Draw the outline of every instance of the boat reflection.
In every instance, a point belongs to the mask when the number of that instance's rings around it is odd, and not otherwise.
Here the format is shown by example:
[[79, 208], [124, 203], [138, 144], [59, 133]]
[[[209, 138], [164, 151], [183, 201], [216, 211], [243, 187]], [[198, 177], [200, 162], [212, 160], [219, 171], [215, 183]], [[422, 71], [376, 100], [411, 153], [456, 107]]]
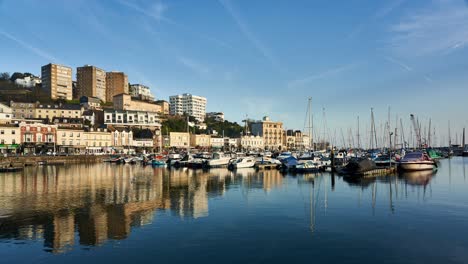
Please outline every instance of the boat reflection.
[[399, 177], [404, 179], [405, 180], [407, 184], [412, 185], [421, 186], [425, 186], [429, 184], [433, 176], [435, 176], [435, 175], [437, 171], [427, 170], [428, 171], [423, 171], [405, 172], [400, 174]]

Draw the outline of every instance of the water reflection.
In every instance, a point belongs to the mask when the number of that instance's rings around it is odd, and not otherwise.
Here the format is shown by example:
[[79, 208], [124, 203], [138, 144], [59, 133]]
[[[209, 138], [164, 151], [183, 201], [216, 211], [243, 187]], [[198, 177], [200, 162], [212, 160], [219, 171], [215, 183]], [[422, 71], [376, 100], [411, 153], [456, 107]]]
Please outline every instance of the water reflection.
[[[196, 219], [210, 217], [210, 198], [222, 197], [230, 191], [239, 192], [244, 199], [252, 196], [258, 199], [258, 194], [275, 195], [281, 199], [292, 199], [291, 207], [304, 208], [307, 214], [303, 217], [311, 234], [320, 231], [328, 210], [336, 210], [337, 204], [344, 204], [357, 193], [359, 207], [369, 205], [368, 214], [375, 215], [378, 210], [394, 213], [402, 202], [413, 198], [410, 189], [416, 190], [419, 198], [419, 190], [423, 190], [423, 198], [426, 198], [426, 189], [435, 175], [432, 171], [356, 179], [344, 178], [331, 174], [284, 175], [275, 170], [256, 171], [252, 169], [244, 169], [233, 172], [223, 169], [201, 170], [152, 168], [135, 165], [123, 165], [97, 164], [91, 165], [58, 166], [27, 168], [23, 173], [9, 174], [2, 174], [0, 178], [0, 241], [23, 240], [43, 241], [43, 245], [46, 250], [55, 253], [61, 253], [79, 246], [87, 247], [101, 245], [110, 240], [119, 240], [128, 238], [132, 229], [154, 223], [160, 212], [167, 212], [169, 216], [185, 219]], [[274, 211], [282, 211], [281, 207], [273, 206]], [[295, 194], [302, 196], [299, 200], [295, 200]]]

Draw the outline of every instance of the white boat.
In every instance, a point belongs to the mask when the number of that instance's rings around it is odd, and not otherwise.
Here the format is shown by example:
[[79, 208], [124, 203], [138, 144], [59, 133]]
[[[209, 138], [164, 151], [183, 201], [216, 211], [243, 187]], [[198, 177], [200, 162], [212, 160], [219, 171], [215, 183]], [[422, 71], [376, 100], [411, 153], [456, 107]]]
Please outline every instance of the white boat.
[[256, 158], [256, 163], [261, 164], [273, 164], [279, 165], [283, 164], [277, 159], [272, 158], [268, 157], [260, 157]]
[[292, 156], [292, 153], [290, 152], [281, 152], [283, 153], [279, 153], [281, 154], [277, 156], [277, 159], [281, 161], [281, 160]]
[[316, 172], [320, 170], [321, 168], [320, 164], [312, 160], [306, 160], [304, 161], [299, 161], [292, 169], [297, 172]]
[[211, 168], [216, 167], [223, 167], [228, 166], [232, 158], [231, 159], [230, 155], [225, 155], [224, 153], [220, 153], [214, 152], [212, 158], [206, 161], [207, 166]]
[[243, 157], [245, 158], [240, 158], [229, 164], [229, 168], [232, 169], [247, 168], [251, 168], [255, 166], [255, 159], [251, 157]]
[[426, 153], [420, 152], [413, 152], [411, 153], [407, 153], [404, 157], [404, 158], [399, 161], [398, 165], [400, 170], [407, 171], [412, 171], [431, 170], [435, 169], [437, 166], [436, 162], [429, 157]]

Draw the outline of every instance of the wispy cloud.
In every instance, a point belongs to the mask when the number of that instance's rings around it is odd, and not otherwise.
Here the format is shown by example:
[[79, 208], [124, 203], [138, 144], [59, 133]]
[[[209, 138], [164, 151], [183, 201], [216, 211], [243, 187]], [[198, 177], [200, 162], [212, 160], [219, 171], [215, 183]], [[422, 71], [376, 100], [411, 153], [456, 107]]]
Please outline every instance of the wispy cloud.
[[468, 43], [468, 9], [465, 2], [461, 0], [438, 0], [431, 2], [425, 7], [402, 18], [398, 23], [391, 26], [390, 31], [391, 35], [388, 42], [388, 47], [394, 52], [406, 56], [418, 56], [434, 54], [445, 54], [465, 47]]
[[396, 59], [392, 57], [386, 56], [382, 57], [389, 62], [390, 62], [399, 66], [403, 69], [407, 71], [412, 71], [413, 69], [413, 68], [404, 63], [399, 60]]
[[347, 38], [352, 38], [360, 34], [366, 27], [366, 25], [373, 23], [378, 20], [383, 18], [390, 14], [393, 11], [401, 6], [407, 0], [394, 0], [387, 3], [387, 4], [383, 6], [379, 9], [367, 20], [370, 20], [359, 24], [348, 34]]
[[329, 78], [339, 74], [340, 73], [354, 69], [358, 64], [359, 63], [353, 63], [351, 64], [343, 65], [323, 71], [323, 72], [316, 73], [302, 78], [293, 80], [289, 82], [288, 81], [287, 87], [290, 88], [294, 88], [306, 85], [316, 80], [320, 79]]
[[27, 43], [20, 39], [4, 31], [0, 28], [0, 36], [2, 36], [15, 42], [22, 47], [30, 51], [36, 55], [40, 57], [41, 57], [49, 62], [58, 62], [58, 59], [56, 58], [50, 54], [44, 51], [39, 48], [35, 47], [28, 43]]
[[263, 57], [267, 59], [273, 67], [281, 70], [280, 64], [270, 51], [250, 29], [248, 25], [245, 20], [232, 4], [230, 0], [219, 0], [219, 1], [233, 19], [239, 28], [242, 33], [252, 44], [260, 53]]
[[158, 1], [154, 3], [149, 7], [143, 7], [136, 4], [132, 2], [125, 0], [118, 0], [119, 3], [132, 9], [154, 20], [159, 23], [159, 22], [163, 22], [170, 25], [177, 27], [198, 37], [198, 38], [206, 40], [216, 44], [225, 48], [233, 49], [231, 45], [217, 38], [200, 33], [189, 27], [175, 21], [169, 18], [165, 15], [169, 7], [162, 2], [163, 1]]
[[186, 67], [193, 71], [202, 76], [204, 76], [208, 75], [211, 71], [212, 70], [208, 67], [194, 60], [184, 56], [179, 56], [178, 59], [179, 62]]

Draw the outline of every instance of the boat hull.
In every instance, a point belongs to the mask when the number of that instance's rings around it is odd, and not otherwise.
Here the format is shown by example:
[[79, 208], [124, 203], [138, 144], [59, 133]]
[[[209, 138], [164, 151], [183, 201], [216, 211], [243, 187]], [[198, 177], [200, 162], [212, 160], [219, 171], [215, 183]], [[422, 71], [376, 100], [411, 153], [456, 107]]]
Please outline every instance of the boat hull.
[[399, 163], [399, 169], [405, 171], [418, 171], [429, 170], [433, 170], [436, 166], [434, 162], [406, 162], [404, 163]]

